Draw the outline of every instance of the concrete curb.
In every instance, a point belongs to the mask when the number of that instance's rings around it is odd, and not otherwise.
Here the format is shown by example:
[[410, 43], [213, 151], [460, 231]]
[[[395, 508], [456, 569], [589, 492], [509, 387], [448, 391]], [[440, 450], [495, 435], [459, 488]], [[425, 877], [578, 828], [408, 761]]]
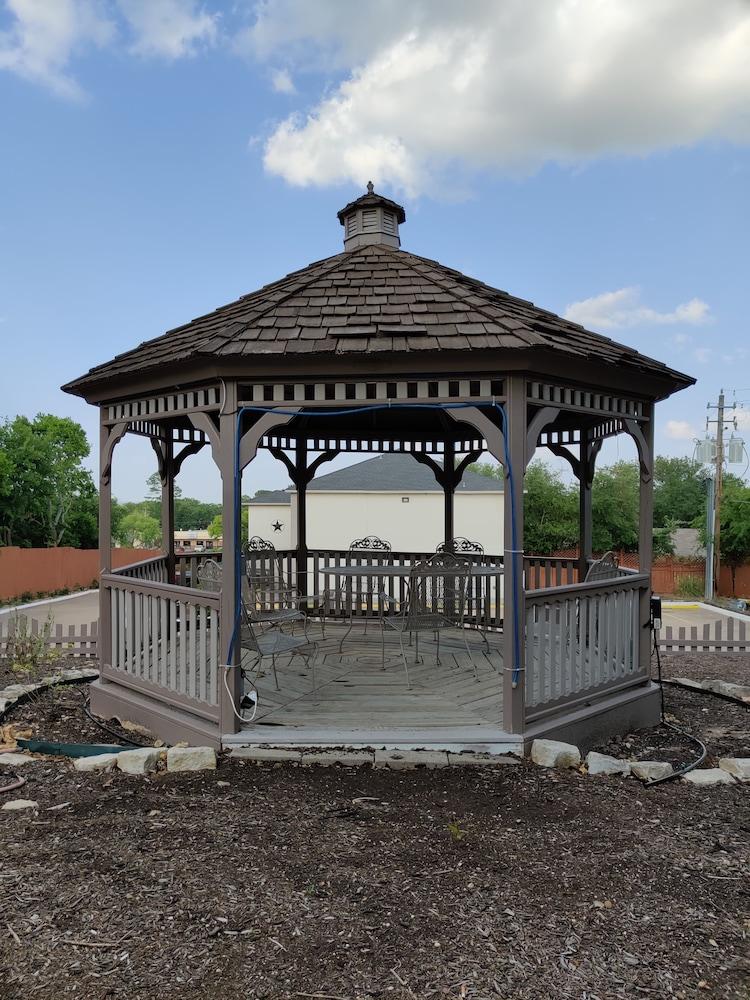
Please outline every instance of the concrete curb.
[[95, 668], [72, 668], [62, 671], [56, 675], [51, 675], [38, 682], [25, 684], [21, 683], [10, 685], [0, 691], [0, 723], [9, 710], [25, 700], [33, 694], [62, 684], [87, 682], [99, 678], [99, 670]]

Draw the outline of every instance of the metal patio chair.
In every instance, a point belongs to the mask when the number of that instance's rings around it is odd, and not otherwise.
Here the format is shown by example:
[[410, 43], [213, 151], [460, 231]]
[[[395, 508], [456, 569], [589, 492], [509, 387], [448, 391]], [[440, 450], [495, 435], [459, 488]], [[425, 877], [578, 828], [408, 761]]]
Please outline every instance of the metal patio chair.
[[306, 668], [311, 668], [312, 678], [312, 693], [316, 692], [315, 664], [318, 651], [317, 643], [306, 635], [296, 636], [283, 631], [281, 625], [271, 625], [262, 631], [256, 629], [256, 623], [243, 601], [242, 606], [242, 619], [240, 633], [240, 644], [241, 652], [255, 654], [255, 660], [249, 671], [242, 665], [243, 674], [255, 688], [255, 684], [249, 675], [254, 669], [256, 675], [260, 669], [264, 658], [270, 658], [275, 687], [279, 690], [276, 662], [278, 656], [289, 655], [290, 657], [299, 656], [305, 660]]
[[619, 574], [619, 566], [616, 554], [612, 551], [608, 551], [598, 559], [590, 563], [585, 578], [585, 582], [591, 582], [616, 578]]
[[324, 595], [301, 595], [294, 584], [289, 583], [284, 576], [282, 559], [271, 542], [254, 535], [243, 548], [246, 561], [246, 578], [248, 589], [246, 600], [248, 611], [254, 621], [263, 624], [276, 624], [302, 622], [306, 637], [309, 617], [302, 609], [301, 604], [314, 605], [320, 618], [323, 637], [325, 637], [325, 621], [326, 601]]
[[[484, 588], [484, 582], [480, 579], [476, 582], [480, 593], [473, 592], [471, 575], [467, 587], [467, 596], [466, 609], [469, 616], [473, 616], [478, 624], [469, 623], [469, 626], [479, 633], [484, 643], [486, 650], [490, 653], [490, 645], [485, 631], [478, 623], [484, 612], [483, 603], [485, 599]], [[480, 543], [461, 536], [457, 536], [439, 543], [435, 553], [447, 552], [461, 556], [484, 556], [484, 548]]]
[[213, 559], [206, 559], [200, 567], [197, 573], [197, 579], [198, 589], [209, 592], [220, 592], [222, 583], [222, 568], [219, 562]]
[[457, 628], [461, 630], [467, 654], [472, 664], [475, 680], [478, 680], [477, 670], [466, 637], [464, 622], [470, 563], [465, 559], [446, 552], [436, 554], [426, 561], [415, 564], [409, 572], [406, 599], [396, 612], [389, 615], [385, 613], [385, 608], [397, 606], [399, 602], [384, 592], [380, 593], [382, 665], [385, 670], [385, 638], [387, 629], [395, 631], [399, 639], [400, 651], [406, 675], [407, 687], [411, 687], [404, 645], [404, 635], [415, 635], [415, 663], [419, 663], [419, 632], [433, 632], [437, 641], [436, 662], [440, 664], [440, 631], [447, 628]]
[[[364, 576], [345, 580], [340, 587], [329, 591], [329, 600], [342, 603], [349, 608], [349, 626], [339, 643], [339, 652], [342, 652], [344, 642], [352, 631], [354, 625], [355, 611], [360, 610], [363, 602], [371, 608], [373, 598], [378, 597], [381, 589], [376, 578]], [[353, 560], [359, 558], [371, 559], [377, 555], [390, 555], [392, 548], [391, 543], [374, 535], [369, 535], [351, 542], [348, 551], [349, 566]], [[367, 632], [368, 618], [366, 612], [364, 617], [365, 627], [363, 631]], [[360, 583], [359, 587], [355, 587], [355, 583]], [[364, 579], [364, 586], [360, 585]]]

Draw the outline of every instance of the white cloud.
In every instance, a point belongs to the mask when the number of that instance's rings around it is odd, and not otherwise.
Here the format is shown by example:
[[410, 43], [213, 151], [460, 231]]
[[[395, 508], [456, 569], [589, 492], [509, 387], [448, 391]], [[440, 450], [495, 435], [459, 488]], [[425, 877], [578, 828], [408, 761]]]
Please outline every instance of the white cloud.
[[696, 348], [693, 352], [693, 356], [698, 363], [703, 364], [707, 364], [711, 359], [714, 353], [712, 349], [703, 347], [704, 348]]
[[678, 420], [668, 420], [666, 426], [666, 433], [667, 437], [673, 440], [693, 440], [698, 436], [697, 432], [689, 422]]
[[430, 189], [441, 170], [456, 161], [472, 169], [532, 170], [547, 161], [571, 164], [614, 153], [637, 155], [717, 137], [743, 142], [750, 139], [750, 120], [745, 112], [750, 94], [750, 6], [743, 0], [707, 4], [700, 0], [564, 0], [475, 0], [469, 5], [449, 0], [390, 0], [358, 4], [334, 0], [264, 0], [254, 25], [240, 43], [259, 58], [281, 58], [293, 68], [346, 69], [346, 77], [309, 112], [291, 116], [277, 126], [265, 146], [265, 167], [295, 184], [387, 182], [414, 195]]
[[60, 96], [76, 100], [83, 96], [83, 91], [68, 71], [69, 62], [75, 53], [90, 45], [103, 46], [110, 41], [114, 33], [114, 25], [103, 13], [102, 5], [86, 0], [6, 0], [6, 5], [13, 19], [9, 28], [0, 33], [0, 69], [6, 69], [26, 79], [46, 86]]
[[195, 0], [117, 0], [119, 8], [135, 35], [132, 51], [140, 55], [176, 59], [194, 54], [201, 45], [213, 44], [217, 36], [217, 15], [208, 13], [199, 8]]
[[[678, 323], [696, 325], [706, 322], [709, 317], [709, 305], [697, 297], [676, 306], [672, 311], [662, 312], [642, 304], [638, 287], [631, 286], [608, 292], [567, 305], [564, 312], [565, 318], [590, 328], [599, 329], [611, 329], [651, 325], [670, 325]], [[679, 334], [674, 338], [676, 343], [685, 344], [690, 340], [689, 335]]]
[[272, 74], [271, 81], [274, 91], [285, 94], [294, 94], [296, 90], [292, 77], [287, 69], [277, 69]]

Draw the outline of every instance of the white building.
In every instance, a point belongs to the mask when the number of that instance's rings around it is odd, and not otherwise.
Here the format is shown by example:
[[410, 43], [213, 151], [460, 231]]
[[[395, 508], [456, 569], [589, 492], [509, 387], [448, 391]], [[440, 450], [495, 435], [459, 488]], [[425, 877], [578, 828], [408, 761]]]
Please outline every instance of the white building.
[[[444, 540], [444, 495], [431, 470], [409, 455], [385, 454], [315, 478], [307, 489], [307, 540], [309, 549], [347, 549], [353, 540], [369, 535], [376, 535], [389, 542], [395, 551], [431, 552]], [[466, 471], [455, 492], [454, 507], [454, 537], [463, 536], [480, 543], [488, 554], [501, 554], [503, 549], [503, 494], [501, 481]], [[296, 546], [297, 492], [291, 487], [283, 491], [270, 491], [254, 498], [247, 504], [249, 536], [258, 535], [273, 542], [278, 550]]]

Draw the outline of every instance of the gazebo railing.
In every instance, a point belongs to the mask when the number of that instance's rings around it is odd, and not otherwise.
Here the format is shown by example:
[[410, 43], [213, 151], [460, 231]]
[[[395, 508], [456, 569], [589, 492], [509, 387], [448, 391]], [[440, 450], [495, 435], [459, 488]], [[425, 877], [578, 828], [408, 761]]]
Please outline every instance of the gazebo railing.
[[565, 586], [578, 582], [579, 574], [578, 562], [577, 558], [527, 555], [524, 559], [524, 582], [526, 590], [537, 590], [545, 588]]
[[[435, 552], [398, 552], [352, 554], [349, 549], [315, 549], [308, 552], [306, 572], [307, 594], [329, 594], [326, 613], [331, 619], [374, 618], [380, 615], [377, 591], [381, 590], [400, 604], [405, 600], [409, 567], [416, 563], [430, 558]], [[471, 554], [467, 557], [474, 564], [497, 568], [497, 573], [470, 577], [465, 622], [487, 628], [502, 628], [503, 574], [500, 556]], [[364, 573], [361, 577], [343, 576], [329, 567], [369, 565], [387, 564], [405, 568], [403, 575], [379, 577], [374, 581]], [[296, 549], [277, 550], [281, 568], [288, 582], [296, 583], [299, 574]], [[263, 567], [267, 566], [267, 554], [259, 553], [248, 557], [263, 560]], [[353, 603], [352, 594], [366, 593], [366, 597]]]
[[166, 554], [134, 563], [113, 571], [113, 575], [129, 579], [145, 580], [155, 582], [168, 583], [168, 564]]
[[111, 617], [109, 642], [99, 650], [101, 677], [150, 696], [212, 722], [219, 722], [220, 644], [219, 621], [220, 594], [153, 580], [151, 575], [162, 571], [151, 564], [159, 559], [127, 567], [125, 571], [101, 575], [100, 587], [108, 593]]
[[525, 648], [525, 698], [527, 723], [594, 696], [641, 683], [648, 679], [650, 664], [640, 662], [640, 643], [639, 610], [642, 593], [649, 589], [649, 577], [644, 574], [630, 572], [608, 580], [528, 591], [525, 596], [526, 633]]

